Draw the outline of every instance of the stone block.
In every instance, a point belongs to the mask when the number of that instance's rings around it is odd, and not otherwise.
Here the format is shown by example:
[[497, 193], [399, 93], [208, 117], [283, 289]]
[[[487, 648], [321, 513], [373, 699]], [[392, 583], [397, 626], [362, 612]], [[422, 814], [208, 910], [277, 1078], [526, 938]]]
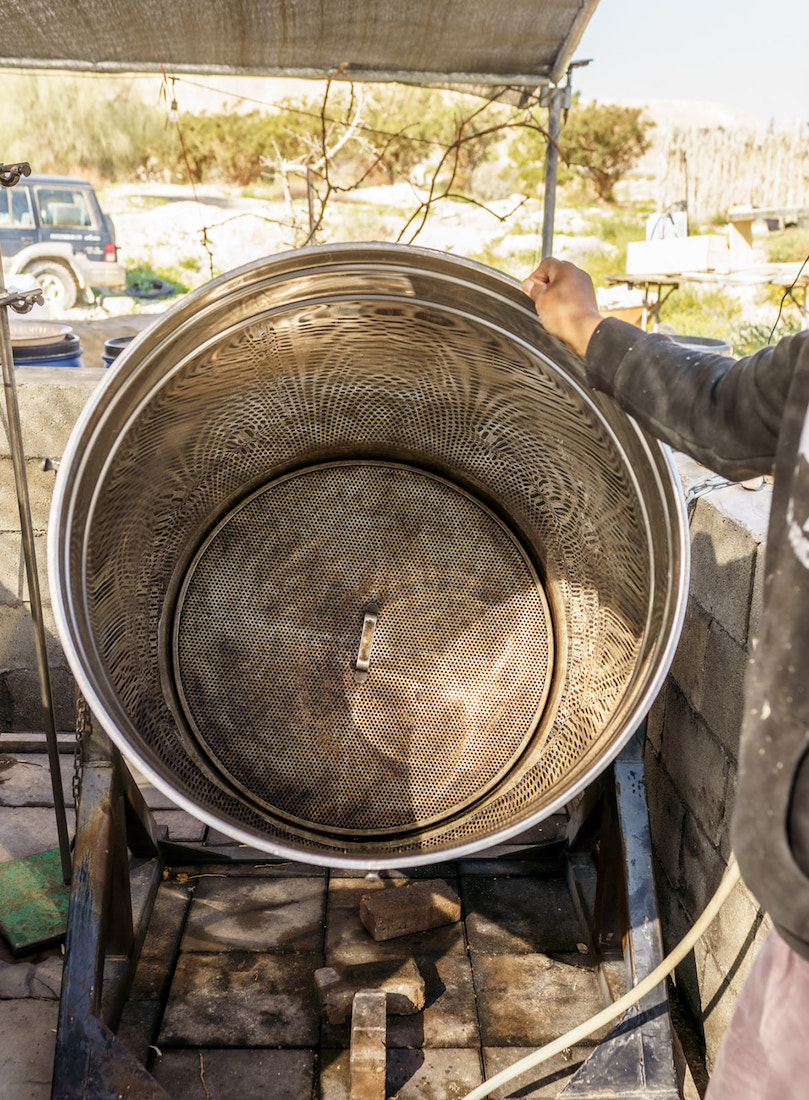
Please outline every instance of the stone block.
[[552, 953], [575, 952], [583, 936], [578, 924], [574, 904], [566, 884], [562, 879], [536, 880], [525, 877], [467, 878], [462, 883], [466, 914], [466, 926], [469, 943], [473, 952], [513, 954], [520, 951]]
[[[4, 753], [0, 759], [0, 806], [40, 806], [53, 804], [53, 791], [48, 757], [44, 754]], [[72, 806], [72, 783], [74, 764], [73, 755], [61, 753], [59, 757], [63, 793], [67, 804]]]
[[[141, 953], [141, 959], [156, 959], [162, 964], [168, 977], [185, 923], [196, 881], [179, 882], [169, 879], [161, 881], [152, 909]], [[204, 873], [204, 869], [196, 867], [196, 873]]]
[[155, 1078], [170, 1097], [181, 1097], [185, 1100], [212, 1100], [216, 1098], [239, 1097], [245, 1100], [252, 1097], [266, 1097], [272, 1100], [310, 1100], [314, 1094], [313, 1084], [315, 1059], [313, 1050], [237, 1049], [205, 1049], [193, 1048], [162, 1052], [154, 1071]]
[[[387, 1096], [403, 1100], [456, 1100], [483, 1083], [479, 1052], [471, 1049], [417, 1049], [389, 1048], [387, 1054]], [[322, 1100], [348, 1100], [349, 1051], [321, 1051], [319, 1062], [320, 1072], [318, 1097]]]
[[[26, 668], [16, 668], [0, 675], [0, 722], [4, 728], [18, 732], [41, 729], [43, 725], [43, 717], [38, 670], [33, 666]], [[75, 729], [75, 682], [69, 668], [49, 661], [51, 687], [57, 730], [68, 731]]]
[[0, 1050], [0, 1096], [13, 1100], [43, 1100], [50, 1095], [50, 1083], [52, 1074], [59, 1006], [55, 1000], [29, 999], [0, 1001], [0, 1032], [4, 1036]]
[[388, 1053], [387, 1077], [388, 1081], [388, 1095], [399, 1100], [448, 1100], [453, 1097], [462, 1097], [483, 1083], [479, 1053], [474, 1050], [429, 1050], [391, 1049]]
[[167, 828], [166, 839], [175, 843], [198, 843], [203, 840], [205, 827], [203, 823], [186, 812], [181, 810], [157, 810], [153, 815], [157, 826]]
[[[434, 1048], [475, 1048], [479, 1046], [476, 997], [469, 957], [451, 955], [442, 959], [419, 957], [415, 962], [424, 981], [424, 1007], [421, 1011], [407, 1015], [392, 1015], [389, 1010], [387, 1028], [389, 1047], [421, 1049]], [[323, 1019], [321, 1026], [321, 1046], [325, 1048], [347, 1047], [349, 1042], [349, 1027], [345, 1024], [332, 1025]]]
[[360, 900], [360, 920], [376, 942], [383, 941], [454, 923], [461, 919], [461, 903], [457, 893], [449, 884], [441, 880], [429, 880], [376, 891], [363, 895]]
[[388, 1040], [390, 1046], [400, 1048], [477, 1048], [480, 1042], [477, 1021], [476, 997], [470, 960], [466, 957], [450, 956], [443, 959], [421, 959], [417, 960], [425, 985], [425, 1004], [422, 1012], [407, 1016], [390, 1016], [388, 1022]]
[[730, 1023], [741, 988], [741, 984], [724, 974], [709, 951], [704, 957], [700, 981], [700, 992], [702, 1007], [700, 1016], [702, 1024], [705, 1047], [705, 1059], [708, 1071], [712, 1071], [721, 1042]]
[[754, 570], [754, 579], [751, 600], [748, 633], [748, 648], [752, 653], [761, 632], [761, 621], [763, 602], [764, 581], [766, 572], [765, 564], [766, 558], [766, 547], [763, 543], [757, 549]]
[[[524, 1071], [511, 1081], [491, 1092], [492, 1100], [511, 1100], [518, 1097], [522, 1100], [556, 1099], [567, 1082], [592, 1052], [592, 1047], [576, 1046], [531, 1069]], [[484, 1047], [483, 1054], [487, 1080], [535, 1052], [530, 1048], [496, 1047]]]
[[349, 1094], [350, 1100], [386, 1100], [386, 994], [380, 990], [363, 990], [356, 993], [353, 1000], [350, 1054], [350, 1079]]
[[[496, 1047], [541, 1045], [566, 1033], [605, 1007], [597, 976], [587, 966], [576, 966], [538, 954], [515, 954], [511, 955], [475, 955], [473, 961], [482, 1045]], [[607, 1027], [591, 1035], [589, 1040], [593, 1045], [607, 1034]]]
[[[130, 995], [123, 1009], [122, 1018], [116, 1033], [116, 1037], [137, 1061], [145, 1065], [154, 1046], [157, 1035], [162, 1008], [161, 1001], [133, 1000]], [[186, 1097], [193, 1096], [193, 1090], [185, 1093]]]
[[340, 965], [321, 968], [314, 973], [315, 987], [321, 1014], [331, 1024], [343, 1024], [349, 1019], [355, 994], [361, 990], [381, 990], [387, 997], [387, 1012], [392, 1015], [410, 1015], [423, 1009], [425, 1002], [425, 982], [414, 959], [393, 959], [352, 965]]
[[[0, 863], [29, 856], [59, 847], [58, 836], [54, 808], [28, 807], [19, 807], [11, 811], [3, 810], [3, 827], [0, 833]], [[75, 818], [72, 808], [67, 808], [67, 828], [72, 835], [75, 826]]]
[[301, 954], [263, 954], [252, 952], [226, 951], [213, 954], [180, 952], [164, 1014], [158, 1046], [218, 1046], [223, 1048], [264, 1047], [286, 1047], [313, 1048], [318, 1043], [319, 1019], [314, 993], [314, 971], [323, 965], [322, 956]]
[[665, 723], [666, 700], [669, 688], [668, 682], [666, 681], [647, 714], [646, 744], [651, 746], [658, 752], [662, 751], [662, 741]]
[[261, 951], [318, 951], [321, 945], [326, 883], [319, 878], [264, 878], [206, 877], [199, 879], [191, 906], [183, 938], [183, 951], [219, 951], [231, 949]]

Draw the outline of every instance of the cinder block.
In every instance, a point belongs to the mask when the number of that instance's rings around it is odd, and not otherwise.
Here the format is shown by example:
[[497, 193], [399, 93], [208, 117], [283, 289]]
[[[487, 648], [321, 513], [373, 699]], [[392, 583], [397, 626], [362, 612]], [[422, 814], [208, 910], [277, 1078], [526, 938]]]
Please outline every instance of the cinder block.
[[[25, 603], [29, 602], [29, 589], [21, 536], [18, 531], [0, 531], [0, 605]], [[34, 536], [34, 547], [41, 600], [49, 602], [49, 591], [47, 571], [47, 540], [45, 534]]]
[[757, 551], [762, 542], [761, 524], [758, 520], [758, 511], [766, 512], [766, 501], [760, 502], [755, 516], [750, 514], [751, 507], [742, 508], [737, 497], [742, 493], [747, 499], [758, 495], [739, 489], [729, 489], [710, 495], [698, 500], [691, 523], [692, 565], [690, 593], [743, 647], [747, 644], [751, 603]]
[[738, 984], [743, 984], [749, 973], [756, 955], [771, 924], [760, 909], [757, 902], [743, 882], [739, 881], [703, 937], [696, 951], [698, 965], [702, 952], [711, 952], [719, 969], [727, 975], [732, 975]]
[[648, 806], [652, 839], [654, 850], [668, 881], [676, 887], [680, 884], [682, 839], [686, 810], [681, 797], [674, 786], [658, 755], [650, 750], [646, 751], [645, 758]]
[[[27, 459], [25, 465], [29, 504], [34, 531], [41, 534], [46, 530], [55, 481], [55, 472], [43, 470], [39, 459]], [[0, 530], [9, 531], [20, 531], [20, 517], [15, 476], [11, 457], [0, 457]]]
[[683, 886], [681, 892], [683, 904], [695, 920], [702, 912], [717, 888], [726, 869], [726, 863], [700, 826], [699, 820], [691, 815], [687, 815], [684, 823], [682, 864], [683, 868]]
[[754, 579], [750, 610], [748, 633], [748, 649], [752, 654], [761, 632], [761, 621], [765, 572], [766, 547], [763, 543], [757, 548], [754, 570]]
[[350, 1051], [349, 1100], [385, 1100], [386, 1092], [385, 1066], [386, 1058], [386, 1001], [384, 992], [377, 990], [363, 990], [355, 994], [353, 1005]]
[[368, 989], [380, 990], [387, 996], [387, 1012], [393, 1015], [409, 1015], [422, 1010], [425, 1002], [425, 987], [424, 980], [414, 960], [391, 959], [366, 963], [319, 968], [315, 973], [315, 987], [321, 1014], [332, 1024], [341, 1024], [346, 1022], [351, 1014], [354, 996], [359, 990]]
[[[43, 714], [38, 671], [34, 668], [13, 670], [0, 677], [0, 727], [18, 732], [43, 729]], [[75, 729], [75, 681], [67, 666], [50, 663], [50, 677], [57, 730], [69, 731]]]
[[712, 843], [718, 846], [720, 835], [725, 823], [723, 807], [727, 792], [727, 780], [731, 770], [732, 761], [701, 717], [694, 713], [682, 695], [675, 689], [670, 694], [667, 704], [667, 727], [662, 762], [680, 796], [692, 815], [699, 821]]
[[702, 703], [703, 695], [705, 650], [711, 618], [696, 600], [689, 598], [681, 635], [671, 668], [670, 674], [693, 708], [699, 712]]
[[705, 1058], [708, 1071], [712, 1072], [719, 1048], [732, 1018], [741, 989], [742, 983], [723, 973], [710, 952], [706, 952], [703, 957], [699, 981], [701, 1008], [700, 1015], [705, 1046]]
[[442, 880], [428, 880], [390, 889], [376, 891], [363, 896], [360, 902], [360, 920], [377, 942], [422, 931], [459, 921], [461, 917], [461, 905], [459, 897], [455, 890]]
[[662, 739], [665, 726], [665, 707], [668, 690], [668, 682], [666, 682], [651, 707], [647, 717], [646, 744], [652, 746], [655, 751], [659, 753], [662, 749]]
[[743, 647], [714, 619], [710, 625], [706, 642], [703, 667], [704, 689], [698, 709], [713, 734], [732, 758], [737, 761], [739, 738], [744, 713], [745, 681], [749, 660], [747, 649]]
[[[41, 457], [61, 457], [70, 433], [84, 406], [105, 373], [103, 369], [78, 368], [53, 370], [19, 367], [16, 372], [16, 384], [24, 450], [27, 455]], [[0, 455], [9, 455], [6, 430], [0, 433]]]

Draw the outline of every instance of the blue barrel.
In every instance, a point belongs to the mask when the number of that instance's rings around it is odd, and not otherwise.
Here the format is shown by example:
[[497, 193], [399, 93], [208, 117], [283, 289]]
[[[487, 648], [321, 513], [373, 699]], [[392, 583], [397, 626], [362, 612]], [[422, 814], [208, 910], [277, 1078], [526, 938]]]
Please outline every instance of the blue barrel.
[[104, 349], [102, 356], [102, 361], [105, 367], [109, 367], [125, 348], [127, 344], [131, 342], [134, 337], [133, 335], [123, 336], [110, 338], [105, 342]]
[[31, 346], [12, 346], [14, 362], [16, 366], [50, 367], [54, 366], [63, 367], [84, 367], [83, 353], [79, 337], [72, 332], [50, 343]]

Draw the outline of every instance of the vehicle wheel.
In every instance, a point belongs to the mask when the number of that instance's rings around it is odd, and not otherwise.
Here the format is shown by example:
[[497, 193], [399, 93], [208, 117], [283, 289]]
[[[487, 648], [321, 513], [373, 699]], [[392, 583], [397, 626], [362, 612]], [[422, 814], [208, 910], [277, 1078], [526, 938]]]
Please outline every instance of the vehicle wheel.
[[36, 278], [42, 289], [45, 305], [50, 306], [52, 310], [59, 312], [70, 309], [75, 305], [77, 298], [77, 284], [71, 272], [67, 266], [56, 260], [40, 260], [29, 265], [26, 272]]

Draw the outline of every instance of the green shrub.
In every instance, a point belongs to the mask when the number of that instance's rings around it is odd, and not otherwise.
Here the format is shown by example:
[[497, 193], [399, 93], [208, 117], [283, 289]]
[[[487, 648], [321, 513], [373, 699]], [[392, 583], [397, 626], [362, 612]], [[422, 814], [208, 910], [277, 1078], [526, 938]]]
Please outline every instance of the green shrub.
[[730, 326], [729, 341], [732, 346], [734, 355], [739, 357], [751, 354], [770, 343], [775, 342], [783, 336], [792, 335], [802, 330], [802, 320], [799, 310], [794, 305], [784, 307], [776, 325], [777, 310], [773, 314], [771, 323], [751, 323], [741, 322]]
[[34, 172], [89, 175], [95, 182], [133, 177], [143, 170], [151, 158], [161, 164], [174, 155], [172, 148], [178, 139], [165, 129], [164, 118], [158, 108], [145, 105], [133, 94], [132, 81], [92, 76], [58, 77], [52, 74], [8, 74], [0, 77], [3, 99], [3, 158], [6, 162], [29, 161]]
[[768, 261], [774, 263], [802, 262], [809, 254], [809, 227], [793, 227], [768, 235], [766, 243], [766, 249]]

